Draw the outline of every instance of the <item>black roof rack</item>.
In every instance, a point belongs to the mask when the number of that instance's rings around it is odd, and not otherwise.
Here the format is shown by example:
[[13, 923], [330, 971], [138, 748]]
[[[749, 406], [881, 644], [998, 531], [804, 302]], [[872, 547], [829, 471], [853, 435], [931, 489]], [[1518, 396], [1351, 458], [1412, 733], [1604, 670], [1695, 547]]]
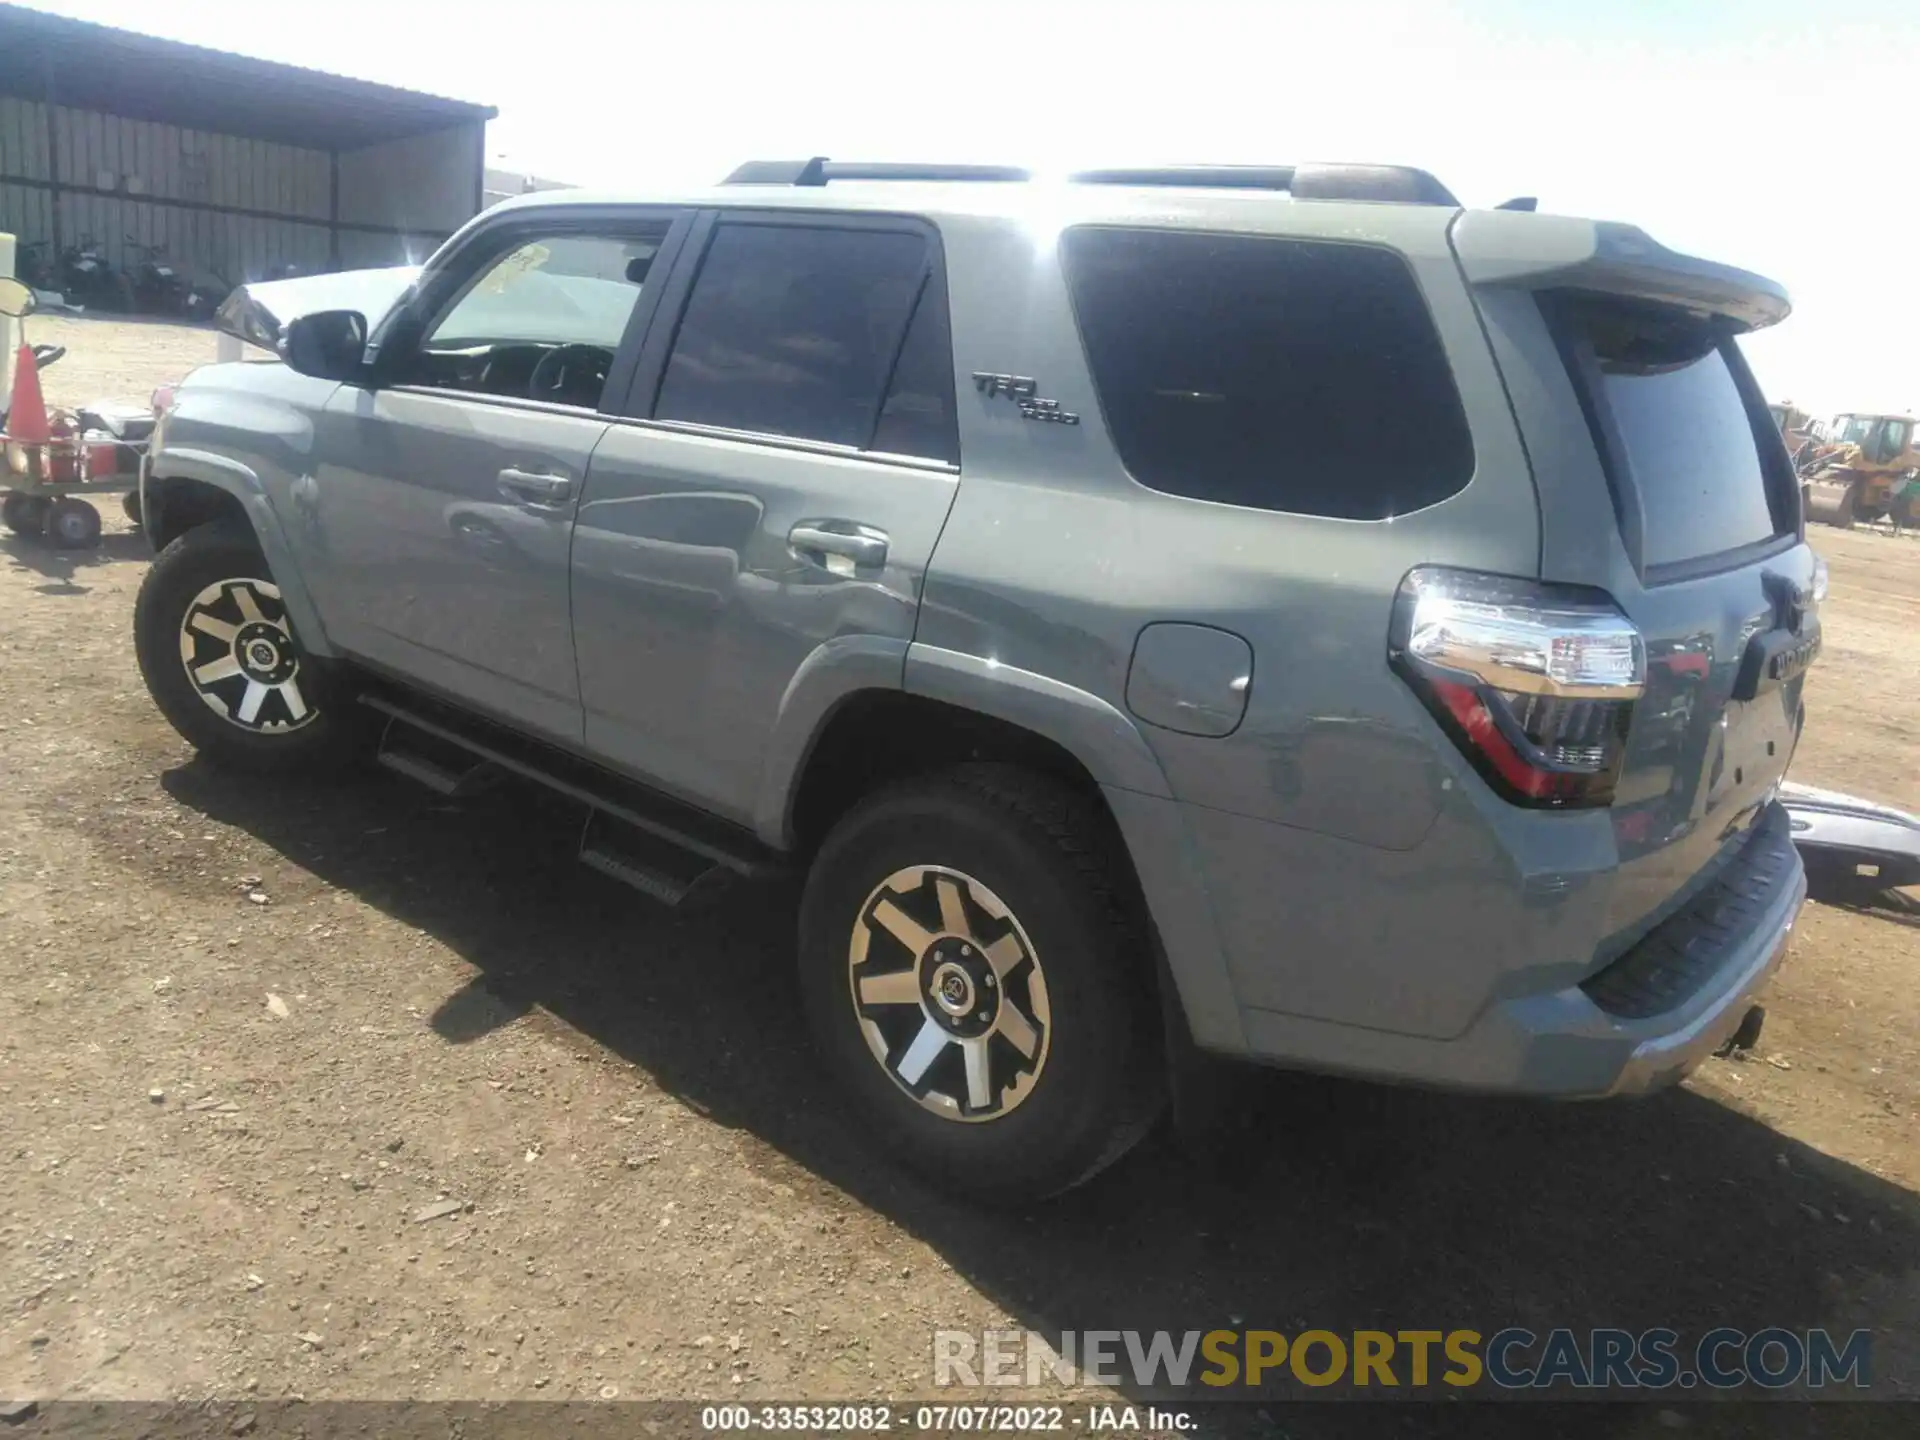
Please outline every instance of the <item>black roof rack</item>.
[[[1171, 186], [1283, 191], [1301, 199], [1363, 200], [1457, 207], [1460, 202], [1431, 173], [1411, 167], [1377, 164], [1306, 163], [1294, 166], [1227, 165], [1097, 169], [1072, 173], [1066, 177], [1072, 183], [1138, 186]], [[834, 162], [822, 156], [802, 161], [754, 161], [742, 165], [726, 178], [725, 184], [823, 186], [834, 181], [976, 181], [1015, 182], [1031, 180], [1034, 172], [1019, 167], [986, 165]]]
[[823, 186], [832, 181], [1025, 181], [1032, 178], [1031, 172], [1023, 168], [991, 165], [833, 162], [822, 156], [802, 161], [754, 161], [743, 164], [729, 175], [724, 183], [805, 186]]

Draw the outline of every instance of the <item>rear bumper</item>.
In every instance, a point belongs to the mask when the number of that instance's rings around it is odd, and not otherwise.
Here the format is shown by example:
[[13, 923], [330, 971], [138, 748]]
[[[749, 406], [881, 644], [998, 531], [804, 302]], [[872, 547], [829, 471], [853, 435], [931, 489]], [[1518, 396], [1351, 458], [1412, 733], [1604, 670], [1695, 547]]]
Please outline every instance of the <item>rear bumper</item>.
[[1742, 855], [1692, 902], [1602, 971], [1564, 989], [1495, 1001], [1456, 1038], [1442, 1040], [1393, 1034], [1259, 1010], [1246, 1012], [1246, 1027], [1251, 1057], [1273, 1063], [1444, 1087], [1560, 1098], [1593, 1098], [1650, 1092], [1678, 1081], [1729, 1040], [1785, 955], [1808, 886], [1782, 809], [1775, 804], [1761, 817]]

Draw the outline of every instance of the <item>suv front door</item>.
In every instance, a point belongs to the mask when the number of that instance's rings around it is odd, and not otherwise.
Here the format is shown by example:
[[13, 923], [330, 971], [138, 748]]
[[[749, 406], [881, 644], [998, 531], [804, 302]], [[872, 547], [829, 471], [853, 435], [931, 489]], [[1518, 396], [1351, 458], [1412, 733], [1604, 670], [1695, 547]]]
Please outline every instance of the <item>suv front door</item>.
[[573, 522], [591, 456], [607, 429], [602, 393], [624, 390], [646, 321], [641, 300], [654, 257], [669, 240], [675, 216], [655, 212], [581, 217], [547, 211], [484, 228], [423, 278], [417, 298], [381, 336], [372, 387], [342, 386], [317, 421], [315, 474], [296, 488], [322, 612], [328, 633], [348, 654], [554, 738], [578, 743], [581, 727], [569, 608], [568, 558]]
[[768, 742], [796, 676], [828, 656], [853, 654], [898, 685], [928, 561], [955, 494], [959, 461], [945, 284], [937, 234], [922, 222], [890, 217], [726, 213], [702, 217], [665, 292], [625, 412], [596, 451], [574, 538], [572, 599], [586, 742], [595, 753], [732, 819], [750, 823]]

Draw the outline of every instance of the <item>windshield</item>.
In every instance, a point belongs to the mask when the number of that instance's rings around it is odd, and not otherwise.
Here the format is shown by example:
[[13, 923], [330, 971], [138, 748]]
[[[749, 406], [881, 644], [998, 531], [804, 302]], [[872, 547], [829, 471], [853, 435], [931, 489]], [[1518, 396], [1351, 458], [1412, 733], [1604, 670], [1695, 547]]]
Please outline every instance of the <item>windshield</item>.
[[1840, 418], [1835, 436], [1839, 442], [1865, 445], [1875, 428], [1875, 420], [1871, 417], [1845, 416]]

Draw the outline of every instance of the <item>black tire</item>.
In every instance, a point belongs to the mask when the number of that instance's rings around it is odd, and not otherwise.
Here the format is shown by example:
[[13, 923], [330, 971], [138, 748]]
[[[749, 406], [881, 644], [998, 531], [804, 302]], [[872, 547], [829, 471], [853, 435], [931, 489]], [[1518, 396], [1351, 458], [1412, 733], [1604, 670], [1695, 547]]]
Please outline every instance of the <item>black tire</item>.
[[96, 508], [87, 501], [71, 496], [62, 496], [52, 501], [46, 513], [45, 534], [50, 543], [60, 549], [88, 549], [99, 545], [102, 531], [102, 518]]
[[[166, 546], [152, 562], [136, 600], [134, 626], [138, 665], [155, 704], [176, 731], [209, 761], [234, 769], [272, 773], [329, 773], [365, 754], [370, 726], [334, 674], [315, 664], [293, 635], [266, 563], [250, 530], [241, 521], [221, 520], [189, 530]], [[184, 650], [194, 647], [193, 671], [209, 676], [225, 645], [236, 672], [197, 683]], [[230, 636], [202, 632], [200, 626], [233, 631]], [[272, 649], [272, 665], [256, 659]], [[251, 701], [256, 685], [266, 694]], [[263, 618], [249, 620], [246, 606]]]
[[0, 503], [0, 520], [14, 533], [29, 536], [40, 536], [44, 534], [49, 502], [43, 497], [11, 490]]
[[143, 524], [139, 490], [136, 488], [128, 491], [122, 498], [121, 507], [126, 518], [138, 529]]
[[[905, 782], [862, 800], [831, 832], [810, 870], [800, 911], [801, 992], [814, 1038], [880, 1147], [944, 1188], [987, 1203], [1017, 1205], [1057, 1194], [1084, 1182], [1126, 1153], [1149, 1129], [1164, 1104], [1165, 1081], [1148, 948], [1114, 882], [1119, 857], [1094, 802], [1067, 786], [1016, 767], [980, 764]], [[947, 938], [916, 949], [886, 935], [877, 919], [883, 881], [924, 867], [934, 871], [920, 887], [887, 892], [927, 930], [968, 934], [980, 949], [960, 948], [976, 966], [1011, 940], [1014, 957], [999, 986], [983, 973], [964, 990], [1015, 1010], [1032, 1052], [1021, 1052], [994, 1018], [982, 1088], [992, 1102], [975, 1110], [965, 1049], [935, 1031], [937, 974], [957, 967]], [[853, 947], [857, 928], [866, 934], [861, 974], [902, 977], [915, 994], [856, 1009]], [[946, 923], [942, 870], [962, 877], [969, 900], [960, 908], [979, 922], [960, 933]], [[917, 1099], [901, 1076], [917, 1040], [932, 1036], [936, 1057], [914, 1083], [950, 1098]], [[979, 905], [982, 893], [1010, 911], [1011, 923]], [[865, 1029], [870, 1022], [889, 1059], [878, 1058]], [[985, 1018], [981, 1016], [941, 1017], [942, 1027]], [[1028, 965], [1044, 974], [1044, 989], [1035, 990]]]

